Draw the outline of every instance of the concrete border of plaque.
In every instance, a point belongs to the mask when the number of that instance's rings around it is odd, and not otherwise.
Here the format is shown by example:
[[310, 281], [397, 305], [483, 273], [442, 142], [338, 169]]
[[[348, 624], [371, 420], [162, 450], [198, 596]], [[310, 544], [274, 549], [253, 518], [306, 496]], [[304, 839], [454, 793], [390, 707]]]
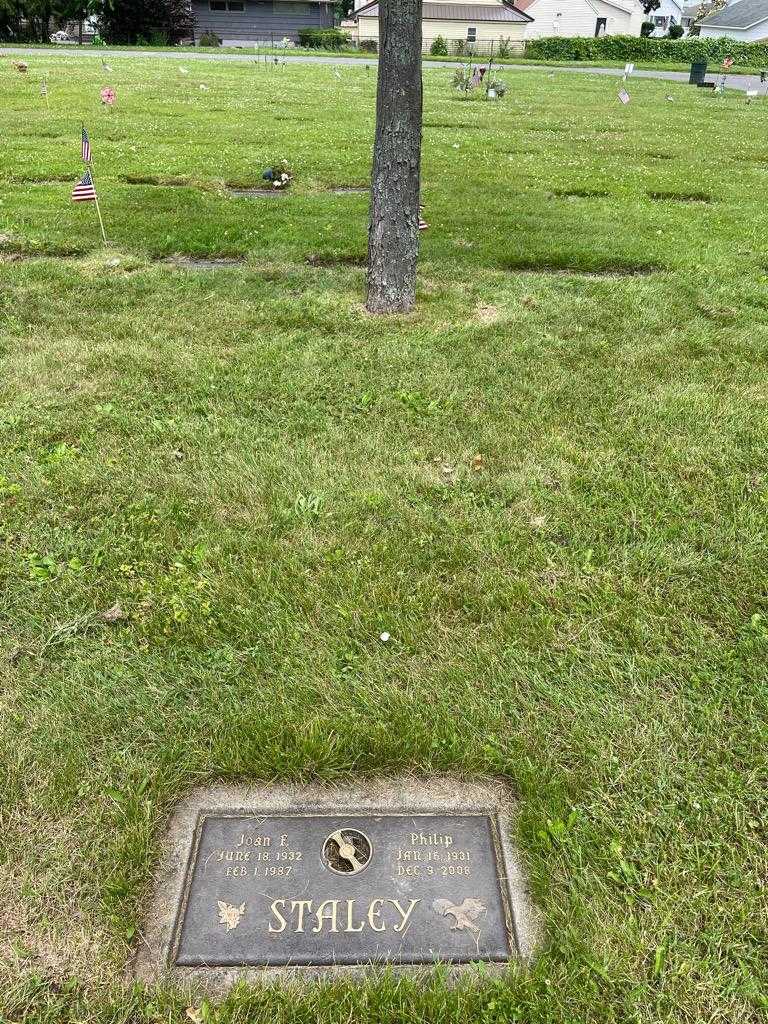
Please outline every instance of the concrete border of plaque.
[[537, 925], [512, 837], [516, 802], [507, 785], [497, 780], [469, 780], [443, 776], [424, 778], [407, 777], [334, 785], [237, 787], [223, 785], [195, 790], [179, 803], [171, 815], [134, 964], [135, 976], [149, 983], [170, 978], [222, 989], [236, 982], [341, 975], [363, 975], [380, 967], [417, 974], [438, 963], [449, 965], [454, 978], [482, 962], [484, 971], [503, 969], [510, 961], [531, 959], [536, 943]]

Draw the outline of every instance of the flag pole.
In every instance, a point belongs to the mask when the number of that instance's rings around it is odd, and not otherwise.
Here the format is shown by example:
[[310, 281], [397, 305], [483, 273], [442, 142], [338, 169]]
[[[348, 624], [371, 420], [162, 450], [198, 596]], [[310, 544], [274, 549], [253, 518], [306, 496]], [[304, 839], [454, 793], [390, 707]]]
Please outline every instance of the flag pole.
[[104, 244], [108, 246], [108, 243], [106, 235], [98, 198], [98, 196], [95, 200], [95, 203]]
[[91, 160], [90, 166], [91, 178], [93, 184], [94, 190], [95, 203], [97, 211], [101, 232], [104, 244], [107, 245], [108, 241], [106, 235], [104, 224], [101, 212], [95, 180], [93, 176], [93, 164]]

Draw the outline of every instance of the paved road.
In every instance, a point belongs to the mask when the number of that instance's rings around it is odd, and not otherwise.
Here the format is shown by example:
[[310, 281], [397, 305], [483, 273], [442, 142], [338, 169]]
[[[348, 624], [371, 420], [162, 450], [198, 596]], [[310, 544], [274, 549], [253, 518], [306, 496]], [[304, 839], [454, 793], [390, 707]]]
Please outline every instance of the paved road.
[[[96, 58], [107, 59], [119, 57], [146, 57], [186, 61], [201, 61], [254, 62], [254, 54], [176, 52], [172, 51], [142, 51], [105, 48], [60, 46], [56, 48], [16, 48], [0, 47], [0, 56], [39, 56]], [[573, 73], [606, 75], [619, 78], [621, 71], [616, 68], [594, 67], [495, 64], [497, 68], [509, 71], [543, 71], [551, 73]], [[375, 64], [376, 59], [335, 56], [286, 55], [285, 60], [290, 63], [328, 64], [359, 66], [366, 63]], [[766, 86], [761, 87], [759, 76], [728, 75], [726, 87], [742, 91], [757, 88], [762, 96], [766, 91]], [[677, 82], [688, 82], [688, 72], [653, 70], [636, 70], [633, 77], [659, 79]], [[457, 67], [456, 62], [426, 61], [424, 67]], [[707, 77], [714, 82], [717, 75], [715, 71]]]

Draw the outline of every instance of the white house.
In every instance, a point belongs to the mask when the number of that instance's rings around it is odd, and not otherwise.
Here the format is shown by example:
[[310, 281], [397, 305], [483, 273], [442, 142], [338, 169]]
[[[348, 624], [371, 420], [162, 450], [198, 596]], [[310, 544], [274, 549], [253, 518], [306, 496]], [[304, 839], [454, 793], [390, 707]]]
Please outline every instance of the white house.
[[656, 37], [666, 36], [673, 25], [683, 25], [684, 11], [684, 0], [661, 0], [661, 6], [643, 19], [653, 22], [655, 26], [653, 34]]
[[[459, 44], [462, 51], [490, 52], [492, 43], [494, 52], [498, 52], [499, 43], [504, 39], [509, 50], [522, 50], [525, 31], [532, 18], [509, 0], [463, 0], [458, 3], [425, 1], [422, 6], [422, 33], [425, 49], [429, 49], [432, 42], [439, 37], [445, 41], [450, 52], [456, 52]], [[352, 16], [356, 21], [359, 41], [371, 40], [378, 41], [379, 32], [378, 17], [378, 0], [373, 0], [356, 9]]]
[[768, 0], [738, 0], [722, 10], [705, 18], [700, 23], [700, 34], [702, 38], [716, 38], [725, 37], [744, 42], [760, 41], [768, 39]]
[[624, 35], [639, 36], [644, 16], [642, 5], [636, 0], [517, 0], [517, 7], [533, 18], [533, 23], [528, 25], [525, 32], [525, 39], [531, 39], [555, 36], [570, 37], [576, 36], [593, 37], [604, 35]]

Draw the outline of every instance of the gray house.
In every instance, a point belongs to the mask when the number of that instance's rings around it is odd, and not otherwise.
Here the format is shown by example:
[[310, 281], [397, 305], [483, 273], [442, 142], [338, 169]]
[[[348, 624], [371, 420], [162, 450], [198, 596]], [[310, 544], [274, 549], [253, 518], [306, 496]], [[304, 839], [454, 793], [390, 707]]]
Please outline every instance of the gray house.
[[214, 32], [226, 46], [245, 46], [273, 42], [278, 43], [286, 37], [296, 42], [299, 29], [310, 27], [315, 28], [332, 28], [334, 23], [333, 3], [328, 0], [191, 0], [192, 11], [195, 21], [195, 35], [198, 40], [205, 32]]

